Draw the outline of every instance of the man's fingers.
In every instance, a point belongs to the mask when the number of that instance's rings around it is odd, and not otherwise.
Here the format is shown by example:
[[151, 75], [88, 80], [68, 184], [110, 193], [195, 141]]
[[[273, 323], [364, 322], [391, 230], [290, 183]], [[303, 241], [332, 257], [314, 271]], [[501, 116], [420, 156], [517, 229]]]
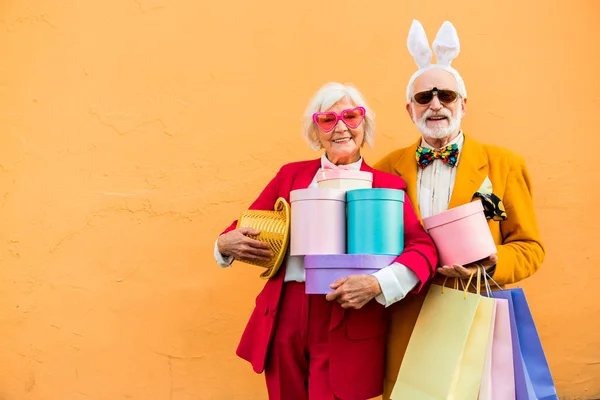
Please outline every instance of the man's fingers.
[[457, 273], [460, 276], [458, 277], [466, 278], [470, 277], [473, 272], [473, 271], [460, 265], [454, 265], [454, 269]]
[[441, 274], [448, 277], [457, 277], [457, 275], [453, 268], [449, 266], [444, 266], [440, 268], [439, 267], [438, 272]]

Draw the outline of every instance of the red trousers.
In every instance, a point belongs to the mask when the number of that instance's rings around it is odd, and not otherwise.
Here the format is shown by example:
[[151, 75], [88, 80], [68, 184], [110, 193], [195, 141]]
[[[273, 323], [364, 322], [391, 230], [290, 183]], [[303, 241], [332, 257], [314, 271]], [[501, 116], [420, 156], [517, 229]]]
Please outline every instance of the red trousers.
[[324, 295], [305, 295], [305, 283], [287, 282], [284, 287], [280, 304], [277, 324], [267, 361], [265, 369], [265, 375], [269, 399], [274, 400], [337, 400], [331, 389], [329, 379], [329, 324], [331, 313], [331, 303], [326, 300]]

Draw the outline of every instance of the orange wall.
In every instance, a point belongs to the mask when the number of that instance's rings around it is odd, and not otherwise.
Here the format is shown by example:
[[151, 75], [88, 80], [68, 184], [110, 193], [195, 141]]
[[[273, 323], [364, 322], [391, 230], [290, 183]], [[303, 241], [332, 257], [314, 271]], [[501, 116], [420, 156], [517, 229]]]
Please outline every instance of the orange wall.
[[215, 237], [245, 208], [284, 162], [317, 156], [300, 137], [300, 117], [309, 99], [324, 81], [353, 81], [364, 93], [379, 116], [375, 148], [363, 152], [371, 164], [392, 149], [412, 143], [417, 136], [403, 108], [404, 84], [415, 68], [404, 43], [412, 18], [422, 20], [431, 41], [443, 19], [451, 19], [459, 30], [463, 51], [454, 64], [463, 73], [470, 94], [465, 130], [480, 141], [505, 145], [525, 156], [536, 187], [535, 200], [548, 255], [541, 271], [524, 284], [559, 390], [565, 399], [600, 396], [599, 252], [595, 232], [599, 167], [596, 158], [584, 159], [583, 154], [595, 146], [598, 133], [600, 46], [599, 2], [587, 0], [531, 2], [517, 0], [489, 3], [476, 0], [376, 1], [339, 0], [206, 2], [189, 0], [3, 1], [0, 8], [0, 265], [0, 399], [265, 399], [263, 380], [233, 353], [260, 285], [259, 268], [240, 264], [226, 271], [216, 266], [211, 255]]

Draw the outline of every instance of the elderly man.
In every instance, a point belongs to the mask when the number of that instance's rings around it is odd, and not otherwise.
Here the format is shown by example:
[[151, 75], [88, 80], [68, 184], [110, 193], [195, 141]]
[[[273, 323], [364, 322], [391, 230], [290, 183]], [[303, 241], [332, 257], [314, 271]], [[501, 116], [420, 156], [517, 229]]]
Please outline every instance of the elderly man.
[[[422, 136], [414, 145], [391, 152], [375, 165], [376, 169], [402, 176], [407, 184], [407, 193], [421, 219], [472, 201], [476, 192], [492, 193], [500, 206], [500, 218], [489, 218], [489, 227], [497, 246], [497, 254], [479, 262], [500, 286], [525, 279], [536, 272], [543, 260], [545, 251], [539, 236], [532, 198], [531, 180], [522, 157], [504, 148], [479, 143], [461, 130], [461, 121], [466, 112], [467, 100], [466, 87], [459, 73], [449, 65], [459, 52], [458, 36], [452, 24], [444, 22], [433, 43], [437, 64], [431, 64], [432, 54], [423, 28], [418, 21], [413, 21], [408, 40], [408, 47], [419, 68], [409, 81], [406, 94], [406, 110]], [[422, 291], [417, 295], [410, 295], [389, 308], [392, 314], [388, 335], [386, 377], [384, 399], [389, 398], [414, 325], [427, 291]], [[438, 275], [434, 282], [441, 282], [445, 276], [466, 278], [475, 270], [476, 265], [442, 265], [437, 268]]]

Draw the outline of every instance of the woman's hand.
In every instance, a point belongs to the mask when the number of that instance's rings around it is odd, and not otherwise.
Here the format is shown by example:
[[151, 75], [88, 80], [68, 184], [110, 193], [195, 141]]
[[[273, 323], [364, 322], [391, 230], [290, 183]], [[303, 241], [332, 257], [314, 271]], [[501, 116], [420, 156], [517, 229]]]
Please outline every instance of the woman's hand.
[[257, 230], [242, 227], [231, 231], [220, 236], [217, 243], [219, 252], [226, 257], [233, 256], [235, 260], [242, 261], [265, 261], [269, 259], [273, 256], [269, 244], [249, 237], [250, 236], [257, 236], [260, 232]]
[[464, 266], [459, 265], [447, 266], [443, 266], [437, 269], [437, 273], [448, 277], [455, 278], [468, 279], [472, 274], [476, 272], [479, 265], [483, 266], [487, 271], [492, 267], [498, 262], [498, 258], [495, 253], [488, 258], [478, 262]]
[[349, 308], [360, 309], [372, 299], [383, 292], [376, 277], [369, 275], [353, 275], [348, 277], [342, 278], [337, 280], [330, 286], [334, 291], [327, 294], [325, 298], [329, 301], [337, 300], [342, 308]]

